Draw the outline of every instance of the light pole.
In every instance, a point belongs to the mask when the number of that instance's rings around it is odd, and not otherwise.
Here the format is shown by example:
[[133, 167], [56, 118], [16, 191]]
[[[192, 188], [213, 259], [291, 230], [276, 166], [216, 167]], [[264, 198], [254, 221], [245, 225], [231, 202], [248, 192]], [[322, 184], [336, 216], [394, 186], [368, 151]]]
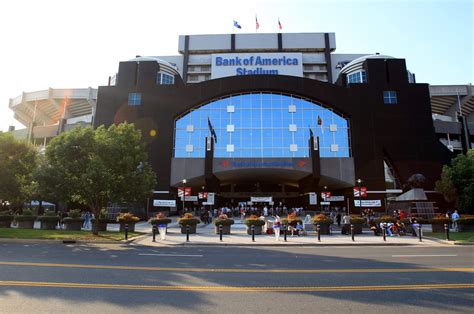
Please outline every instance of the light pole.
[[[325, 190], [324, 195], [324, 200], [327, 204], [327, 193], [326, 195], [327, 191], [327, 187], [325, 184], [324, 188], [324, 192]], [[327, 205], [327, 209], [329, 212], [329, 205]]]
[[183, 192], [182, 196], [183, 194], [182, 203], [182, 210], [184, 216], [185, 210], [185, 195], [186, 197], [185, 189], [186, 189], [185, 185], [187, 181], [188, 180], [184, 179], [182, 180], [183, 186]]
[[357, 179], [359, 194], [359, 206], [362, 211], [361, 195], [362, 194], [361, 189], [361, 185], [362, 181], [359, 177], [359, 179]]

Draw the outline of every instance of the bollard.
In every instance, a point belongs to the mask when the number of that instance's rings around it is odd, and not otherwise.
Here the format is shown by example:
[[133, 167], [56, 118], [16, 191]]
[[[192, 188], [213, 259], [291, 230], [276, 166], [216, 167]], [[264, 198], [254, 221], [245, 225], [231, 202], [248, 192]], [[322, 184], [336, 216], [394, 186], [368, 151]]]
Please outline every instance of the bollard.
[[156, 225], [153, 225], [152, 228], [152, 236], [153, 234], [152, 242], [156, 242]]
[[321, 232], [320, 227], [320, 223], [319, 225], [318, 223], [316, 228], [317, 232], [318, 242], [322, 241], [321, 240], [320, 235], [321, 234], [320, 230]]
[[284, 230], [284, 242], [287, 242], [287, 225], [286, 224], [282, 225], [282, 226]]
[[445, 234], [446, 239], [447, 241], [451, 240], [449, 238], [449, 226], [448, 224], [444, 224]]
[[220, 240], [222, 243], [223, 239], [223, 226], [221, 225], [219, 225], [219, 232]]
[[253, 242], [255, 242], [255, 227], [253, 224], [251, 227], [252, 241]]
[[128, 228], [129, 228], [127, 223], [126, 225], [125, 223], [125, 240], [128, 240]]
[[421, 231], [422, 233], [422, 227], [420, 223], [418, 226], [418, 232], [419, 242], [422, 242], [422, 235]]
[[386, 228], [384, 225], [382, 228], [383, 240], [386, 241]]
[[189, 239], [190, 227], [188, 224], [186, 227], [186, 242], [189, 242]]
[[350, 226], [351, 233], [352, 241], [356, 241], [354, 239], [354, 226], [352, 223]]

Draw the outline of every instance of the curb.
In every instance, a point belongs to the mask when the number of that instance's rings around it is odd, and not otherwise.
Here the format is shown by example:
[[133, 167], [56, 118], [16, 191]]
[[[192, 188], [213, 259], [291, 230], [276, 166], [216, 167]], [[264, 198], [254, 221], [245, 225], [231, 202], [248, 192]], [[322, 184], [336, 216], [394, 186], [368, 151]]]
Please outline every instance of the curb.
[[[347, 243], [332, 243], [299, 244], [295, 243], [293, 244], [289, 243], [285, 244], [273, 243], [264, 243], [260, 244], [252, 243], [247, 244], [237, 243], [189, 243], [167, 244], [164, 243], [160, 245], [153, 245], [159, 247], [191, 247], [195, 246], [204, 247], [208, 246], [209, 247], [341, 247], [364, 246], [375, 246], [379, 247], [388, 246], [415, 246], [418, 244], [398, 243], [353, 243], [355, 244]], [[149, 247], [151, 245], [138, 244], [136, 245], [140, 245]]]
[[474, 245], [474, 242], [461, 242], [454, 240], [446, 240], [430, 237], [423, 237], [430, 240], [436, 242], [447, 245], [467, 246], [471, 246]]

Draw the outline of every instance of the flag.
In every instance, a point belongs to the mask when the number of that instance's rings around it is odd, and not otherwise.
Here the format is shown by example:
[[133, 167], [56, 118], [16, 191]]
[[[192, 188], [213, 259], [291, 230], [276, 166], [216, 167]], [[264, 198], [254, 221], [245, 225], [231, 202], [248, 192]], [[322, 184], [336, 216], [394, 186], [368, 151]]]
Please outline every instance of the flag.
[[214, 129], [212, 125], [209, 116], [208, 119], [208, 126], [212, 137], [213, 135], [215, 143], [217, 143], [217, 136]]
[[259, 23], [257, 17], [258, 16], [255, 16], [256, 26], [256, 30], [260, 29], [259, 28]]
[[241, 29], [242, 28], [240, 24], [235, 20], [233, 20], [233, 26], [236, 28]]
[[282, 30], [282, 25], [279, 18], [278, 19], [278, 24], [279, 30]]

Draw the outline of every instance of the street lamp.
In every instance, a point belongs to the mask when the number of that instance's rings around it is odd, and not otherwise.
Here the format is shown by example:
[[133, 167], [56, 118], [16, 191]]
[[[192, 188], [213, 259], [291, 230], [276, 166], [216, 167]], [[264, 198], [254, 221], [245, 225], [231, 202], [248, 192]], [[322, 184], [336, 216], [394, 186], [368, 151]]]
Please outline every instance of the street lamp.
[[360, 209], [362, 209], [361, 196], [362, 192], [361, 191], [361, 183], [363, 182], [360, 178], [358, 179], [357, 180], [358, 187], [359, 193], [359, 205]]
[[[324, 189], [325, 191], [324, 196], [324, 200], [327, 204], [327, 193], [326, 195], [327, 190], [327, 186], [325, 184]], [[326, 206], [328, 206], [327, 209], [329, 212], [329, 205]]]
[[182, 180], [183, 186], [183, 192], [182, 196], [183, 194], [182, 203], [182, 210], [184, 216], [185, 210], [185, 198], [186, 194], [185, 189], [186, 189], [185, 185], [187, 181], [188, 180], [184, 179]]

